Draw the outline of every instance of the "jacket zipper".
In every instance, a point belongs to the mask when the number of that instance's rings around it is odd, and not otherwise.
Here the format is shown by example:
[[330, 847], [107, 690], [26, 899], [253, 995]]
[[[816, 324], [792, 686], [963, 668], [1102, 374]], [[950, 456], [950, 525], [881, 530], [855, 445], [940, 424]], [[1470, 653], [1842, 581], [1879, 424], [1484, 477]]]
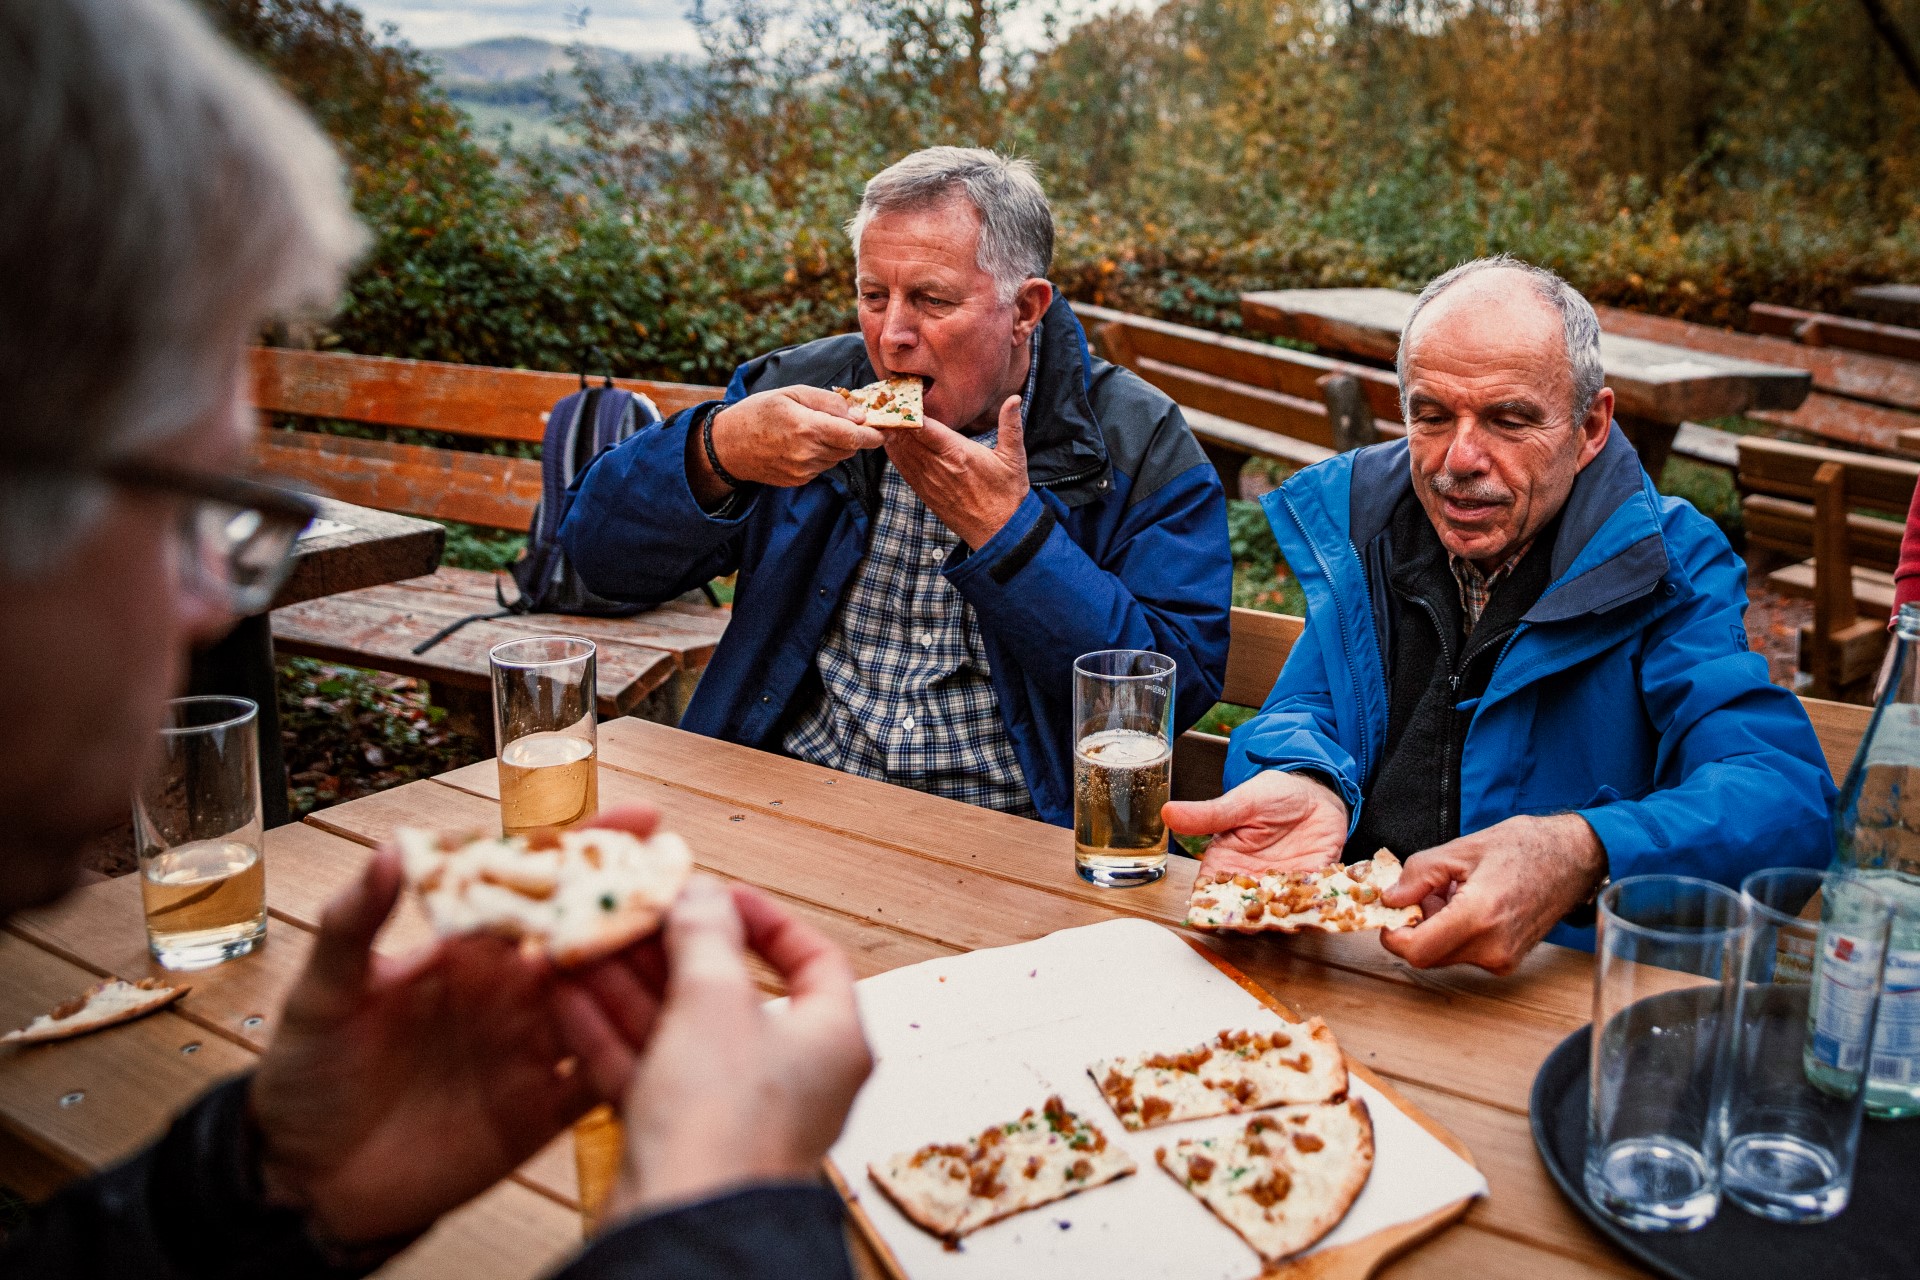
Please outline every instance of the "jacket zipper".
[[[1280, 494], [1289, 514], [1308, 546], [1324, 579], [1331, 585], [1331, 567], [1316, 541], [1308, 532], [1298, 513], [1291, 496], [1281, 489]], [[1371, 778], [1370, 759], [1370, 727], [1363, 711], [1358, 717], [1360, 733], [1358, 765], [1362, 780]], [[1352, 643], [1344, 617], [1339, 617], [1337, 629], [1339, 633], [1344, 656], [1355, 684], [1359, 683]]]

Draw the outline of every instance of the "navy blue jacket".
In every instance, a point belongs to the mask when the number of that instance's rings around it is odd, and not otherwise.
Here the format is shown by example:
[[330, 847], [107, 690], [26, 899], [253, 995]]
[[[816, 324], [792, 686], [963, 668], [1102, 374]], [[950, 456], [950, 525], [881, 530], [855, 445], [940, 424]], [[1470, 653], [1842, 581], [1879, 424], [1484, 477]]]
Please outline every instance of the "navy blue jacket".
[[[1687, 502], [1659, 494], [1618, 429], [1572, 487], [1553, 552], [1549, 585], [1504, 645], [1483, 696], [1457, 708], [1471, 715], [1461, 757], [1460, 832], [1467, 835], [1512, 816], [1578, 812], [1601, 838], [1612, 878], [1655, 872], [1691, 875], [1733, 886], [1755, 869], [1779, 865], [1825, 866], [1831, 855], [1832, 777], [1804, 709], [1793, 694], [1769, 683], [1764, 659], [1750, 651], [1745, 628], [1745, 569], [1720, 531]], [[1299, 472], [1263, 500], [1277, 539], [1309, 602], [1308, 622], [1261, 713], [1233, 733], [1225, 781], [1230, 788], [1266, 768], [1314, 770], [1335, 780], [1357, 820], [1387, 738], [1391, 608], [1387, 604], [1390, 513], [1412, 486], [1405, 440], [1341, 455]], [[1548, 940], [1591, 948], [1592, 930], [1559, 925]]]
[[[297, 1213], [263, 1204], [244, 1115], [247, 1076], [219, 1086], [182, 1114], [158, 1142], [122, 1164], [58, 1193], [0, 1248], [0, 1280], [354, 1280], [385, 1262], [388, 1250], [359, 1261], [324, 1257], [310, 1240]], [[705, 1280], [719, 1275], [747, 1280], [851, 1280], [839, 1198], [825, 1186], [773, 1185], [747, 1188], [703, 1202], [650, 1215], [613, 1229], [594, 1241], [551, 1280]]]
[[[960, 543], [942, 571], [979, 617], [1001, 713], [1038, 811], [1050, 823], [1072, 821], [1071, 670], [1080, 654], [1111, 648], [1155, 649], [1177, 661], [1176, 730], [1190, 726], [1216, 701], [1225, 672], [1232, 568], [1221, 483], [1172, 401], [1128, 371], [1091, 357], [1078, 321], [1058, 293], [1042, 322], [1039, 368], [1025, 431], [1031, 491], [1007, 525], [977, 552]], [[706, 513], [694, 498], [684, 471], [687, 439], [716, 408], [758, 391], [790, 385], [859, 386], [875, 379], [859, 335], [844, 335], [770, 353], [738, 368], [723, 400], [686, 410], [605, 452], [576, 483], [560, 536], [571, 563], [591, 591], [617, 599], [654, 604], [737, 570], [734, 615], [681, 723], [689, 731], [777, 751], [789, 721], [819, 685], [814, 660], [825, 630], [865, 551], [885, 454], [870, 450], [795, 488], [748, 487], [743, 508], [725, 519]]]

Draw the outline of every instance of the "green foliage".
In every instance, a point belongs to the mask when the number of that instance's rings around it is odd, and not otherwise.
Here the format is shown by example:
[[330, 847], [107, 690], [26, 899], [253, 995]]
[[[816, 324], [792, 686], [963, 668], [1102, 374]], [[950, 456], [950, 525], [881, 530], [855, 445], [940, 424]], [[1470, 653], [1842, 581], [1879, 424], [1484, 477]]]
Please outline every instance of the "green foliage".
[[283, 747], [288, 765], [294, 816], [473, 762], [484, 756], [478, 741], [452, 732], [445, 723], [446, 712], [427, 703], [424, 686], [414, 680], [302, 658], [289, 658], [279, 664], [278, 685]]
[[491, 572], [503, 571], [518, 558], [528, 542], [526, 534], [475, 526], [451, 520], [438, 520], [448, 532], [441, 563], [453, 567]]

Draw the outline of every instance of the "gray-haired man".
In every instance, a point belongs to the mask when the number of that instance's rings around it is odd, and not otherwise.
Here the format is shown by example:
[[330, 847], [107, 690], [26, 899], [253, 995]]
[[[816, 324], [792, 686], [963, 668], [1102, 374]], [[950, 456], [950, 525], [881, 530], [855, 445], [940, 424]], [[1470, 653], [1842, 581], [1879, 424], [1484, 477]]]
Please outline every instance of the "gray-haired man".
[[[659, 602], [717, 575], [738, 571], [734, 618], [682, 722], [685, 728], [998, 809], [1071, 822], [1071, 665], [1080, 654], [1110, 648], [1156, 649], [1179, 662], [1177, 727], [1191, 725], [1216, 698], [1224, 671], [1231, 572], [1222, 488], [1172, 401], [1131, 374], [1090, 356], [1075, 316], [1044, 277], [1052, 256], [1052, 215], [1029, 166], [978, 150], [936, 147], [909, 156], [872, 179], [848, 230], [855, 244], [861, 332], [776, 351], [740, 367], [724, 400], [688, 410], [601, 457], [582, 479], [561, 536], [590, 588], [613, 598]], [[881, 433], [829, 388], [912, 374], [925, 381], [925, 426]]]
[[1685, 501], [1660, 496], [1612, 419], [1592, 306], [1554, 274], [1504, 256], [1463, 264], [1423, 291], [1399, 348], [1407, 439], [1346, 454], [1291, 477], [1266, 503], [1278, 540], [1308, 597], [1309, 622], [1261, 713], [1234, 733], [1222, 798], [1166, 807], [1170, 828], [1216, 836], [1206, 858], [1214, 870], [1302, 869], [1367, 857], [1383, 845], [1410, 859], [1388, 906], [1424, 905], [1425, 922], [1383, 934], [1386, 947], [1417, 967], [1465, 962], [1506, 973], [1540, 940], [1591, 946], [1581, 912], [1607, 877], [1674, 871], [1736, 885], [1748, 871], [1775, 864], [1823, 865], [1829, 856], [1830, 776], [1803, 709], [1747, 648], [1743, 567], [1718, 529]]

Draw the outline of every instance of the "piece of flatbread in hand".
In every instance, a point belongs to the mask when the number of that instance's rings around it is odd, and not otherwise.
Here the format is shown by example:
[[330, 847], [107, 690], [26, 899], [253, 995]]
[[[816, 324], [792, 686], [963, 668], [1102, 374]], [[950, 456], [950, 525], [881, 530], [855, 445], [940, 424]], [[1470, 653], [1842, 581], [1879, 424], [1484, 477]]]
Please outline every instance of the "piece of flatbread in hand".
[[1137, 1171], [1136, 1162], [1092, 1124], [1067, 1110], [1057, 1095], [1048, 1099], [1038, 1115], [1030, 1108], [1018, 1120], [991, 1127], [969, 1142], [929, 1145], [868, 1166], [871, 1179], [912, 1222], [955, 1247], [962, 1236], [1012, 1215], [1056, 1201]]
[[850, 402], [867, 408], [866, 425], [878, 428], [916, 428], [923, 425], [923, 382], [917, 375], [884, 379], [855, 390], [835, 387], [834, 391]]
[[1327, 932], [1349, 932], [1400, 927], [1422, 920], [1421, 907], [1387, 908], [1380, 903], [1380, 893], [1399, 880], [1403, 866], [1388, 849], [1380, 849], [1370, 862], [1331, 866], [1310, 872], [1274, 872], [1259, 876], [1243, 873], [1200, 874], [1191, 893], [1186, 924], [1202, 930], [1245, 932], [1317, 930]]
[[1342, 1054], [1325, 1022], [1318, 1018], [1271, 1031], [1224, 1030], [1210, 1043], [1179, 1051], [1108, 1059], [1091, 1064], [1089, 1072], [1118, 1117], [1129, 1130], [1280, 1105], [1328, 1101], [1345, 1095], [1348, 1078]]
[[1341, 1102], [1290, 1107], [1251, 1118], [1242, 1132], [1221, 1137], [1185, 1140], [1156, 1152], [1157, 1162], [1270, 1263], [1293, 1255], [1313, 1244], [1340, 1222], [1369, 1179], [1375, 1146], [1366, 1104], [1355, 1097]]
[[478, 931], [498, 932], [544, 950], [561, 967], [584, 964], [619, 951], [656, 930], [692, 872], [692, 852], [678, 835], [662, 832], [644, 840], [626, 831], [591, 827], [495, 838], [403, 828], [395, 832], [408, 882], [419, 895], [437, 934], [445, 936]]
[[190, 990], [185, 986], [168, 986], [155, 976], [131, 982], [115, 979], [99, 983], [47, 1013], [34, 1018], [28, 1025], [0, 1036], [0, 1043], [39, 1043], [65, 1039], [136, 1019], [172, 1003]]

